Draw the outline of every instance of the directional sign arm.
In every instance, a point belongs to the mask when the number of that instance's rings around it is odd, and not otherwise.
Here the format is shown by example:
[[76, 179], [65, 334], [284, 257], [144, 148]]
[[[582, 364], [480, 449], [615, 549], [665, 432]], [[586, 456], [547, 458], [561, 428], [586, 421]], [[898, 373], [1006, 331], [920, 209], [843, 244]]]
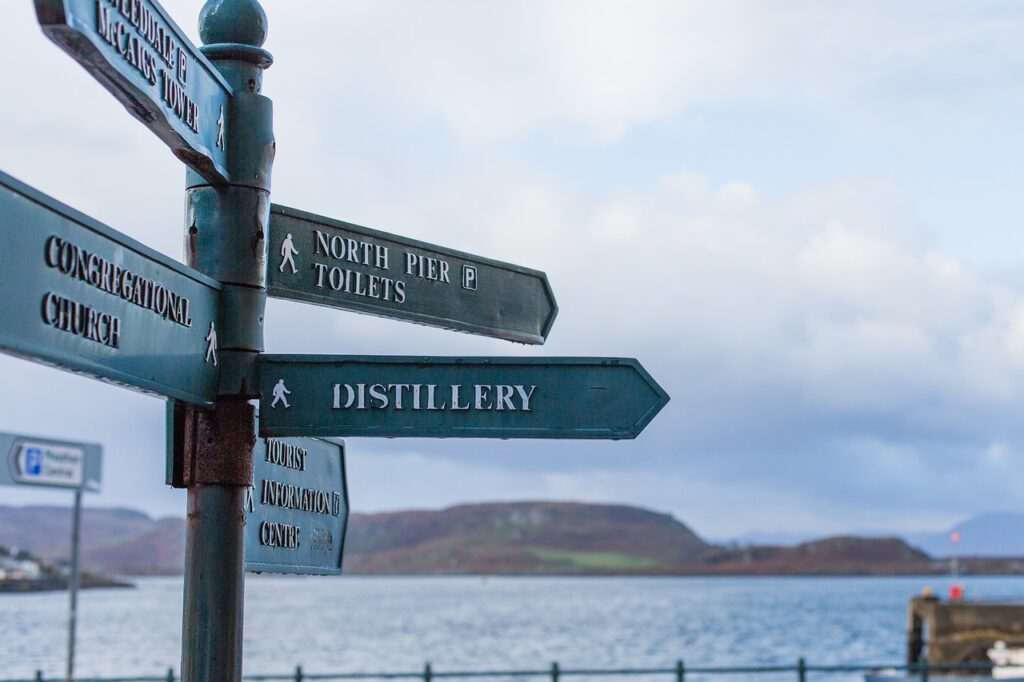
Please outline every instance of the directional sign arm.
[[137, 0], [131, 4], [107, 0], [35, 0], [37, 17], [44, 34], [75, 59], [114, 95], [131, 114], [141, 121], [169, 146], [174, 154], [215, 185], [228, 181], [227, 157], [224, 142], [224, 118], [231, 109], [232, 89], [213, 65], [192, 43], [156, 0]]
[[202, 406], [213, 406], [219, 378], [216, 335], [216, 323], [221, 286], [215, 281], [167, 257], [0, 172], [0, 243], [4, 244], [5, 267], [0, 268], [0, 351], [159, 395], [176, 398]]
[[543, 344], [559, 310], [545, 273], [274, 204], [271, 209], [270, 230], [270, 264], [268, 268], [268, 292], [270, 296], [348, 310], [529, 344]]
[[635, 439], [670, 398], [636, 360], [616, 358], [433, 358], [427, 357], [263, 355], [260, 360], [261, 434], [265, 436], [329, 436]]
[[337, 575], [341, 573], [349, 510], [349, 498], [345, 467], [345, 444], [316, 439], [297, 438], [293, 439], [258, 439], [254, 453], [253, 485], [246, 497], [245, 510], [246, 516], [245, 566], [247, 571], [315, 575]]

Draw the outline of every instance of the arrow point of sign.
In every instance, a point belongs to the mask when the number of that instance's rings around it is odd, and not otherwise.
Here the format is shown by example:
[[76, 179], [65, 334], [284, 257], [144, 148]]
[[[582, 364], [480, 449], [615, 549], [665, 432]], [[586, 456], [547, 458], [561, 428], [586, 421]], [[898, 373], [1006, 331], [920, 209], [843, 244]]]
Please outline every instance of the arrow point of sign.
[[550, 311], [541, 328], [540, 337], [540, 343], [543, 344], [546, 340], [557, 316], [559, 308], [546, 273], [541, 272], [539, 276], [543, 286], [546, 299], [550, 305]]
[[637, 359], [633, 358], [624, 361], [632, 367], [654, 395], [654, 400], [647, 409], [639, 418], [627, 438], [632, 439], [636, 438], [665, 406], [670, 401], [670, 397], [667, 393]]

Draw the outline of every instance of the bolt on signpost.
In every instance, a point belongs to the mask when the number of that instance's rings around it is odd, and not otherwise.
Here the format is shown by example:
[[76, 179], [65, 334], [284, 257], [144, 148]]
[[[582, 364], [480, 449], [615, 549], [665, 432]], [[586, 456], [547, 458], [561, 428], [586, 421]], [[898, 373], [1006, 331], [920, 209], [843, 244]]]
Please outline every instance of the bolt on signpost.
[[69, 572], [68, 576], [69, 610], [65, 681], [69, 682], [73, 680], [77, 618], [77, 598], [80, 585], [80, 535], [82, 495], [84, 491], [98, 492], [101, 478], [102, 447], [94, 444], [76, 443], [22, 435], [0, 433], [0, 457], [6, 456], [6, 461], [0, 461], [0, 485], [19, 485], [69, 489], [74, 492]]
[[263, 355], [263, 326], [266, 295], [531, 344], [544, 344], [559, 309], [544, 273], [269, 203], [271, 171], [275, 153], [271, 101], [261, 94], [263, 72], [273, 61], [263, 48], [268, 20], [257, 0], [207, 0], [199, 17], [201, 48], [195, 48], [156, 0], [34, 0], [40, 27], [187, 164], [185, 232], [186, 267], [0, 173], [0, 228], [12, 265], [0, 273], [0, 350], [167, 398], [168, 484], [188, 489], [181, 677], [189, 682], [237, 682], [241, 679], [244, 570], [330, 575], [340, 573], [349, 505], [342, 442], [314, 439], [350, 436], [619, 439], [636, 437], [670, 399], [636, 360], [617, 358], [456, 358]]

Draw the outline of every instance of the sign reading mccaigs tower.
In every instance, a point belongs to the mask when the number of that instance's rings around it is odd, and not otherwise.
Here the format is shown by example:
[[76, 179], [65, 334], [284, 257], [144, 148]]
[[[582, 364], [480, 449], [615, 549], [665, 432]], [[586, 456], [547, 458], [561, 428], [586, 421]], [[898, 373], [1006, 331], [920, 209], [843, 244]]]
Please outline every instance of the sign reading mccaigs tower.
[[158, 4], [149, 0], [35, 0], [36, 10], [43, 32], [86, 68], [137, 118], [169, 146], [176, 155], [213, 183], [228, 180], [226, 137], [232, 90], [221, 75]]

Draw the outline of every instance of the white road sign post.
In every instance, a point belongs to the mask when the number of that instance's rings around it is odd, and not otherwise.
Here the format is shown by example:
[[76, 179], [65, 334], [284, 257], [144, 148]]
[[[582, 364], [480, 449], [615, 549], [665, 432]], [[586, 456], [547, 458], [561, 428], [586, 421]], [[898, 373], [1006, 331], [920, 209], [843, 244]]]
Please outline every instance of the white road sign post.
[[66, 682], [73, 680], [77, 613], [77, 595], [80, 584], [80, 528], [82, 491], [98, 492], [101, 478], [102, 447], [96, 444], [78, 443], [0, 432], [0, 456], [5, 456], [5, 461], [0, 463], [0, 484], [5, 485], [51, 487], [72, 490], [74, 494], [69, 580], [69, 610], [66, 673]]

